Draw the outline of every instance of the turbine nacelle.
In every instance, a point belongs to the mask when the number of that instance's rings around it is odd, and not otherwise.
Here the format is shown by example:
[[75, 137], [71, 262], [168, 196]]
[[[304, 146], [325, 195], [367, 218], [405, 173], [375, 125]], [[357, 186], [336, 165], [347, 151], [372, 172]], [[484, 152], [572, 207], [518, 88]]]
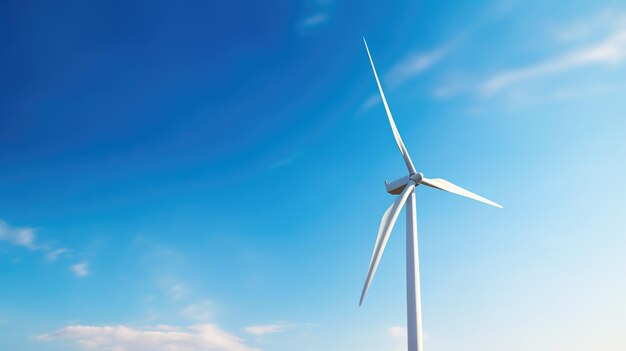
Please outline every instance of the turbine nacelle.
[[386, 191], [391, 194], [397, 195], [401, 193], [409, 182], [410, 181], [415, 182], [417, 186], [424, 178], [421, 172], [416, 173], [409, 176], [405, 176], [393, 181], [394, 182], [389, 182], [385, 181]]

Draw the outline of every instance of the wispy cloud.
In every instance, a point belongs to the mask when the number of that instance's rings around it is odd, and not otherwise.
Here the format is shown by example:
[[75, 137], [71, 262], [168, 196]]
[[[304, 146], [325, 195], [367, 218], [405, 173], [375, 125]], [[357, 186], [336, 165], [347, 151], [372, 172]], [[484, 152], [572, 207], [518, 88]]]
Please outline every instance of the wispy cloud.
[[[67, 254], [71, 251], [69, 249], [56, 247], [48, 243], [42, 242], [38, 240], [36, 230], [30, 227], [21, 227], [13, 226], [4, 221], [0, 220], [0, 242], [6, 242], [12, 245], [32, 251], [36, 251], [41, 252], [44, 256], [45, 260], [51, 262], [56, 261], [60, 257]], [[72, 265], [70, 268], [73, 273], [80, 277], [85, 276], [89, 274], [87, 264], [83, 262]]]
[[169, 298], [174, 301], [179, 301], [188, 296], [190, 292], [190, 288], [186, 284], [182, 282], [178, 279], [171, 276], [168, 276], [161, 279], [160, 282], [161, 287], [165, 295]]
[[32, 250], [42, 249], [44, 247], [37, 243], [36, 242], [36, 236], [34, 228], [24, 227], [17, 227], [11, 226], [4, 221], [0, 220], [0, 241], [5, 241], [15, 245], [23, 247]]
[[386, 328], [385, 332], [388, 339], [389, 339], [388, 344], [388, 349], [391, 351], [400, 351], [406, 349], [407, 331], [406, 327], [400, 326], [392, 326], [387, 328]]
[[207, 321], [211, 319], [213, 315], [214, 305], [210, 300], [204, 300], [197, 303], [191, 304], [185, 307], [181, 313], [183, 316], [194, 319], [200, 321]]
[[402, 338], [402, 339], [406, 338], [407, 332], [406, 327], [398, 326], [387, 327], [387, 333], [390, 337], [395, 338]]
[[606, 8], [594, 14], [589, 15], [571, 22], [553, 27], [551, 31], [557, 41], [566, 43], [571, 42], [578, 42], [596, 37], [604, 32], [612, 30], [612, 28], [622, 20], [622, 14], [614, 9]]
[[69, 252], [69, 250], [64, 248], [58, 248], [60, 249], [55, 249], [48, 252], [47, 252], [45, 256], [46, 260], [52, 262], [52, 261], [56, 261], [60, 256]]
[[390, 85], [397, 86], [427, 71], [442, 60], [449, 52], [452, 46], [452, 42], [443, 45], [433, 50], [426, 52], [415, 52], [408, 55], [393, 65], [386, 77]]
[[380, 103], [381, 103], [381, 99], [379, 95], [377, 94], [371, 94], [361, 105], [360, 109], [360, 113], [363, 113], [369, 110]]
[[432, 97], [439, 99], [444, 99], [456, 96], [460, 94], [469, 92], [471, 86], [472, 88], [475, 86], [475, 82], [470, 79], [465, 75], [458, 72], [453, 72], [445, 75], [440, 79], [441, 81], [430, 92]]
[[278, 322], [273, 324], [257, 325], [249, 326], [243, 329], [248, 333], [257, 336], [262, 336], [268, 334], [280, 333], [290, 328], [295, 327], [295, 324], [284, 322]]
[[324, 13], [318, 13], [313, 15], [312, 15], [303, 19], [302, 22], [302, 26], [308, 28], [318, 26], [324, 23], [328, 20], [328, 14]]
[[88, 276], [90, 273], [89, 266], [87, 262], [81, 262], [75, 264], [70, 267], [71, 271], [78, 277], [80, 278]]
[[331, 16], [330, 16], [334, 2], [333, 0], [319, 0], [311, 2], [308, 4], [310, 8], [306, 10], [306, 14], [298, 21], [298, 26], [300, 30], [304, 33], [309, 32], [322, 26], [329, 22]]
[[[389, 83], [387, 88], [394, 88], [403, 84], [411, 80], [428, 71], [441, 61], [448, 55], [456, 40], [452, 40], [432, 50], [428, 51], [413, 52], [407, 55], [392, 65], [388, 72], [383, 75], [383, 85], [385, 90], [385, 83]], [[377, 94], [372, 93], [361, 105], [360, 111], [362, 113], [381, 103], [381, 97]], [[380, 75], [380, 68], [378, 70]]]
[[163, 325], [149, 328], [136, 328], [122, 325], [112, 326], [96, 326], [74, 325], [66, 327], [54, 332], [40, 335], [35, 338], [41, 341], [52, 341], [63, 340], [72, 342], [83, 350], [104, 351], [137, 351], [141, 350], [160, 351], [208, 351], [212, 350], [221, 351], [257, 351], [257, 349], [247, 346], [242, 339], [226, 331], [214, 324], [201, 324], [184, 327]]
[[571, 51], [560, 56], [555, 57], [524, 67], [501, 72], [491, 77], [484, 82], [480, 88], [481, 92], [487, 96], [492, 95], [504, 90], [509, 87], [532, 79], [543, 77], [595, 64], [600, 65], [616, 66], [622, 63], [626, 57], [626, 16], [620, 16], [619, 21], [611, 32], [604, 38], [600, 42]]
[[270, 164], [269, 169], [271, 170], [283, 167], [288, 165], [292, 163], [295, 160], [291, 157], [285, 157], [287, 158], [280, 159]]
[[624, 86], [620, 87], [612, 85], [599, 85], [595, 86], [587, 86], [583, 88], [573, 88], [569, 87], [556, 90], [551, 94], [546, 97], [553, 100], [566, 100], [587, 98], [595, 96], [600, 96], [612, 93], [619, 90], [624, 90]]

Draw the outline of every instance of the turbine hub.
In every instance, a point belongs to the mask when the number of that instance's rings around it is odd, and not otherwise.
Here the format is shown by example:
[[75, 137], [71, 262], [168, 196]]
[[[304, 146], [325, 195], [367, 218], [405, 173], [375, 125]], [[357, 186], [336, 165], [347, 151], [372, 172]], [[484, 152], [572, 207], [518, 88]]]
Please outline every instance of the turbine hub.
[[414, 181], [418, 184], [422, 181], [423, 177], [424, 178], [422, 173], [420, 172], [418, 172], [410, 176], [410, 179]]

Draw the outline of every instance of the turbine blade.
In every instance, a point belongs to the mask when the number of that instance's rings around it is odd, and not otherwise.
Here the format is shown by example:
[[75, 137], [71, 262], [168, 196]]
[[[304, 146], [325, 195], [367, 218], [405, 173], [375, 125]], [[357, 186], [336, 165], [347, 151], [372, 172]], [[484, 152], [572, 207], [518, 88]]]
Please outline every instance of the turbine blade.
[[374, 249], [373, 249], [369, 265], [371, 266], [375, 256], [376, 250], [379, 244], [381, 236], [387, 224], [391, 211], [395, 205], [395, 201], [393, 202], [385, 212], [381, 220], [378, 233], [377, 236]]
[[443, 179], [438, 178], [434, 179], [423, 178], [420, 184], [422, 184], [438, 189], [453, 193], [479, 201], [502, 209], [502, 206], [494, 202], [460, 187], [450, 182]]
[[415, 187], [415, 182], [411, 181], [390, 207], [387, 210], [382, 218], [378, 234], [368, 270], [365, 282], [360, 299], [359, 306], [363, 303], [365, 297], [374, 276], [393, 227], [399, 214], [409, 195]]
[[365, 38], [363, 38], [368, 56], [370, 61], [371, 65], [377, 84], [387, 116], [391, 126], [394, 137], [402, 155], [406, 164], [408, 170], [410, 174], [415, 174], [416, 171], [406, 148], [398, 131], [391, 113], [383, 91], [376, 69]]

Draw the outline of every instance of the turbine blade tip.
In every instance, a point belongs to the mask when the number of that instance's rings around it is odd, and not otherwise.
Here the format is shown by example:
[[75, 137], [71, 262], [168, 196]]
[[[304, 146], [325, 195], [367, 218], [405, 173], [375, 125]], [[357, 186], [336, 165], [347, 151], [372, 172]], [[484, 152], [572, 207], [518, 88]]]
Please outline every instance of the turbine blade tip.
[[359, 301], [359, 308], [362, 305], [365, 299], [366, 295], [366, 293], [362, 293], [362, 294]]

